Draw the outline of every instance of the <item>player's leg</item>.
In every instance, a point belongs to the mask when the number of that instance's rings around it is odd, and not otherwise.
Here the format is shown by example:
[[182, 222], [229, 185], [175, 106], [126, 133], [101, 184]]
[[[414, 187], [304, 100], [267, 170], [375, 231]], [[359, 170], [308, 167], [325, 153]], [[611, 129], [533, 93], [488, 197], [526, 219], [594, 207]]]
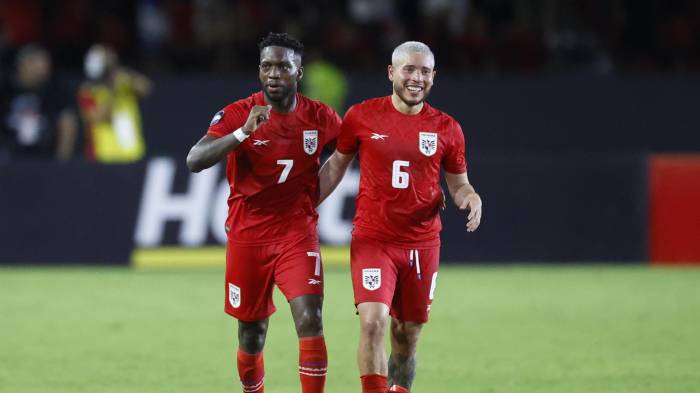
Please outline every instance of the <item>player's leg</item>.
[[391, 353], [389, 361], [389, 378], [390, 392], [408, 393], [416, 373], [416, 347], [423, 325], [427, 322], [437, 280], [437, 272], [439, 264], [439, 246], [428, 249], [403, 250], [401, 255], [391, 255], [398, 259], [403, 258], [406, 262], [399, 265], [398, 281], [390, 312], [392, 317], [391, 326]]
[[299, 376], [303, 393], [320, 393], [324, 391], [327, 369], [327, 351], [323, 334], [322, 315], [323, 287], [323, 273], [317, 238], [313, 237], [297, 241], [288, 245], [278, 259], [275, 266], [275, 281], [289, 302], [299, 342]]
[[244, 393], [254, 392], [259, 393], [264, 393], [264, 363], [263, 350], [268, 326], [269, 318], [262, 320], [249, 322], [238, 320], [238, 334], [239, 346], [237, 354], [237, 366]]
[[226, 280], [226, 294], [225, 311], [239, 320], [238, 333], [239, 345], [237, 353], [237, 365], [239, 377], [245, 393], [264, 393], [264, 366], [263, 351], [268, 325], [268, 318], [275, 310], [272, 300], [273, 268], [270, 246], [264, 246], [248, 247], [228, 244], [227, 253]]
[[388, 363], [388, 382], [391, 387], [390, 392], [400, 392], [407, 393], [410, 389], [415, 376], [416, 364], [416, 348], [418, 340], [423, 324], [414, 322], [402, 321], [392, 317], [391, 322], [391, 353]]
[[361, 377], [362, 387], [362, 393], [382, 393], [386, 392], [387, 386], [387, 361], [384, 346], [384, 339], [389, 312], [389, 308], [386, 304], [377, 302], [365, 302], [357, 305], [357, 308], [360, 320], [360, 335], [357, 356], [357, 362]]
[[351, 245], [351, 271], [355, 300], [360, 320], [360, 337], [357, 355], [357, 360], [360, 373], [363, 393], [385, 393], [387, 389], [387, 361], [384, 346], [384, 338], [389, 316], [389, 308], [396, 284], [397, 272], [388, 254], [390, 247], [373, 240], [357, 237], [353, 237]]
[[290, 306], [298, 338], [319, 336], [323, 336], [322, 313], [322, 296], [318, 295], [303, 295], [295, 298], [290, 301]]
[[299, 374], [303, 393], [320, 393], [324, 391], [325, 382], [327, 371], [327, 351], [323, 334], [322, 315], [322, 295], [302, 295], [291, 300], [290, 305], [299, 342]]
[[263, 351], [266, 338], [267, 328], [268, 330], [269, 317], [263, 320], [249, 322], [238, 320], [238, 331], [239, 349], [252, 354]]

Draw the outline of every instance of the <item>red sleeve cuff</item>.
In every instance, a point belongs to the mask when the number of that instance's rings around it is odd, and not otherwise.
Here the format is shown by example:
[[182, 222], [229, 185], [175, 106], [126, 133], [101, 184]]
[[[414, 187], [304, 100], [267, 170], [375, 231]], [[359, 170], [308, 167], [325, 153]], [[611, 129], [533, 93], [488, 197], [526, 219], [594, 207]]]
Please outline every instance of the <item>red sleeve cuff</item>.
[[447, 172], [455, 174], [461, 174], [467, 172], [466, 164], [465, 166], [454, 168], [448, 167], [444, 167], [444, 170]]
[[344, 154], [353, 154], [357, 152], [357, 149], [348, 148], [341, 146], [336, 146], [336, 150], [341, 153]]

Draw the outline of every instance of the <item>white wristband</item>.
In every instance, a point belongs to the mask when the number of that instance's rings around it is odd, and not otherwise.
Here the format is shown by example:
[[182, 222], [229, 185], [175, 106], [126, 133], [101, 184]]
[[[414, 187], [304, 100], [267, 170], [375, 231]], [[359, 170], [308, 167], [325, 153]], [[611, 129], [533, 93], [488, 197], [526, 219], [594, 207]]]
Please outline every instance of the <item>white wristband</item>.
[[249, 135], [243, 132], [241, 128], [240, 128], [233, 132], [233, 136], [241, 143], [245, 141], [249, 136]]

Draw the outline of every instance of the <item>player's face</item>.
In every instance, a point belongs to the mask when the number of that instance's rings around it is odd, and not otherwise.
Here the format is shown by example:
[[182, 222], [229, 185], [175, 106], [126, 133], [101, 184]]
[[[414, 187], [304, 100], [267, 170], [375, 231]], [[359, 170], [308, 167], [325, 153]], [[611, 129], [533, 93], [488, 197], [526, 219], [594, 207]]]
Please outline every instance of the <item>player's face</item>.
[[429, 94], [432, 87], [435, 74], [434, 67], [434, 60], [432, 56], [426, 54], [413, 52], [409, 54], [397, 64], [389, 65], [389, 78], [392, 82], [394, 91], [403, 102], [409, 106], [414, 106], [419, 104], [425, 100]]
[[259, 77], [262, 84], [264, 93], [269, 100], [273, 102], [281, 102], [296, 93], [299, 81], [302, 77], [303, 69], [300, 65], [300, 58], [292, 49], [276, 46], [268, 46], [263, 49], [260, 54]]

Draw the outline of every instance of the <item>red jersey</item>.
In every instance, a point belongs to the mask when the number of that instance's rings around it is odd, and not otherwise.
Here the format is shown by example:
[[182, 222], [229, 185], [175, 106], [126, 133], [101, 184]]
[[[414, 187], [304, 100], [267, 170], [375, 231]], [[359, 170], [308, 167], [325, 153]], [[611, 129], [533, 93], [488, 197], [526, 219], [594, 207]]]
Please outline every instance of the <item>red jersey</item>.
[[[269, 121], [264, 123], [247, 139], [228, 154], [226, 172], [230, 188], [228, 217], [226, 223], [229, 241], [241, 244], [262, 244], [279, 242], [305, 235], [317, 236], [317, 214], [315, 208], [318, 198], [318, 175], [321, 151], [326, 144], [335, 140], [340, 130], [340, 118], [334, 110], [322, 103], [297, 94], [296, 109], [290, 113], [280, 113], [272, 111]], [[258, 92], [249, 97], [232, 103], [216, 114], [210, 124], [207, 134], [217, 138], [233, 132], [244, 125], [253, 106], [265, 104], [262, 92]]]
[[466, 173], [465, 146], [464, 135], [460, 126], [453, 118], [425, 103], [420, 113], [413, 115], [402, 114], [393, 107], [391, 96], [367, 100], [351, 107], [345, 115], [338, 140], [337, 150], [345, 155], [359, 152], [360, 166], [360, 188], [356, 203], [353, 234], [405, 246], [434, 246], [439, 244], [441, 195], [440, 176], [441, 167], [452, 173]]

